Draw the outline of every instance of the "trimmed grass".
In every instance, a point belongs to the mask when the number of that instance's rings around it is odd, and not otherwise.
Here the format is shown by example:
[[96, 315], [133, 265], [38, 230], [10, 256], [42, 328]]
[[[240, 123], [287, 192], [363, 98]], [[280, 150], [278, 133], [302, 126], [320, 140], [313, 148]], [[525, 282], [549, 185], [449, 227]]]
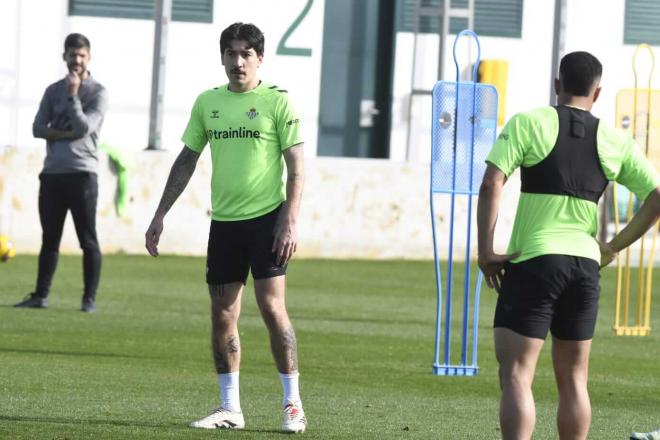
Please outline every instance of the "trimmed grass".
[[[81, 257], [62, 256], [48, 310], [17, 310], [10, 306], [32, 287], [36, 271], [36, 256], [21, 256], [0, 268], [0, 439], [83, 439], [279, 438], [281, 388], [269, 351], [268, 338], [248, 282], [240, 325], [243, 360], [241, 371], [241, 400], [247, 423], [245, 431], [198, 431], [186, 427], [190, 421], [205, 415], [218, 401], [218, 389], [210, 355], [208, 295], [204, 283], [204, 260], [200, 258], [164, 256], [157, 258], [115, 255], [105, 257], [97, 313], [90, 315], [79, 312], [81, 289]], [[432, 376], [435, 324], [435, 292], [432, 262], [295, 260], [289, 269], [287, 301], [298, 339], [302, 395], [310, 425], [304, 438], [379, 439], [499, 439], [497, 369], [493, 353], [492, 328], [495, 294], [486, 288], [482, 290], [479, 345], [479, 376], [470, 378]], [[601, 310], [591, 356], [590, 387], [593, 410], [591, 439], [626, 439], [631, 430], [649, 431], [660, 426], [660, 300], [654, 299], [651, 337], [614, 337], [610, 329], [613, 321], [615, 270], [608, 269], [603, 272]], [[539, 362], [534, 388], [537, 405], [536, 439], [556, 439], [554, 416], [556, 393], [547, 343]], [[660, 270], [655, 271], [654, 286], [660, 285]], [[455, 269], [457, 287], [461, 270]]]

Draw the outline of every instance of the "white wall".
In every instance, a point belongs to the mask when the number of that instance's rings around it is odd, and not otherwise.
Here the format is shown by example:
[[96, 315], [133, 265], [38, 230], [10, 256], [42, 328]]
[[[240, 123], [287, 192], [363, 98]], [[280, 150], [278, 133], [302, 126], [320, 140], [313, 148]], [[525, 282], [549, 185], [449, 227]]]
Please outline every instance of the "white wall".
[[[63, 39], [70, 31], [82, 32], [91, 39], [93, 57], [91, 72], [109, 88], [111, 105], [102, 134], [103, 140], [115, 146], [131, 150], [141, 150], [147, 144], [154, 25], [151, 21], [68, 16], [68, 0], [2, 0], [0, 7], [0, 145], [36, 146], [44, 144], [31, 136], [31, 124], [40, 98], [46, 86], [66, 73], [61, 57]], [[172, 22], [169, 30], [164, 108], [163, 147], [178, 149], [191, 105], [198, 93], [226, 81], [219, 54], [218, 40], [221, 30], [233, 21], [250, 21], [261, 27], [266, 36], [266, 54], [260, 77], [288, 89], [304, 116], [308, 155], [315, 155], [320, 88], [324, 0], [315, 0], [309, 12], [288, 40], [290, 46], [312, 48], [312, 57], [276, 55], [277, 44], [306, 4], [308, 0], [287, 0], [286, 4], [269, 0], [215, 0], [213, 24]], [[506, 119], [519, 111], [549, 103], [550, 93], [554, 0], [525, 0], [523, 10], [522, 39], [481, 37], [481, 59], [506, 59], [509, 63], [509, 78], [506, 99]], [[565, 51], [588, 50], [601, 59], [604, 65], [603, 92], [593, 111], [604, 120], [613, 122], [615, 94], [618, 90], [632, 86], [631, 58], [635, 46], [623, 46], [623, 21], [625, 0], [608, 0], [608, 7], [603, 9], [601, 0], [572, 0], [567, 2]], [[413, 34], [400, 32], [396, 37], [396, 52], [392, 110], [391, 159], [405, 161], [408, 130], [408, 105], [411, 87]], [[412, 108], [410, 160], [427, 162], [429, 157], [430, 99], [417, 97]], [[419, 35], [415, 87], [430, 89], [437, 79], [438, 36]], [[455, 80], [451, 35], [446, 45], [444, 80]]]
[[[522, 35], [520, 39], [492, 37], [480, 37], [481, 49], [481, 59], [503, 59], [509, 62], [508, 90], [506, 96], [506, 120], [518, 112], [540, 106], [548, 105], [550, 101], [552, 43], [554, 27], [554, 0], [525, 0], [523, 8]], [[633, 87], [632, 56], [636, 46], [623, 44], [623, 28], [625, 0], [607, 0], [607, 8], [602, 0], [572, 0], [567, 2], [565, 44], [564, 53], [580, 50], [590, 51], [603, 62], [602, 95], [593, 110], [594, 114], [610, 124], [614, 124], [616, 94], [619, 90]], [[406, 156], [406, 145], [409, 95], [411, 87], [411, 72], [413, 61], [413, 33], [398, 33], [396, 41], [396, 51], [391, 149], [393, 159], [404, 160]], [[415, 99], [412, 111], [411, 159], [428, 163], [430, 152], [430, 98], [421, 97]], [[418, 41], [418, 53], [415, 80], [416, 87], [430, 90], [437, 79], [438, 39], [436, 35], [420, 35]], [[454, 81], [456, 77], [452, 49], [455, 36], [450, 34], [445, 55], [443, 80]], [[640, 80], [645, 87], [648, 69], [644, 67], [645, 56], [640, 56]], [[468, 60], [459, 58], [459, 64], [462, 68], [468, 64]], [[656, 68], [654, 88], [660, 88]], [[472, 61], [476, 55], [475, 50], [472, 55]]]
[[[434, 258], [428, 195], [429, 170], [427, 165], [419, 163], [401, 163], [375, 159], [313, 158], [306, 161], [306, 179], [299, 228], [299, 256], [309, 257], [358, 258], [403, 258], [426, 259]], [[110, 170], [106, 156], [102, 153], [99, 169], [99, 195], [97, 225], [100, 243], [104, 252], [144, 253], [144, 234], [160, 198], [169, 170], [177, 152], [171, 151], [139, 151], [129, 154], [134, 164], [128, 181], [129, 201], [124, 217], [118, 217], [115, 210], [116, 177]], [[0, 148], [0, 213], [0, 232], [7, 234], [13, 239], [19, 254], [38, 253], [42, 241], [37, 206], [39, 185], [38, 176], [44, 157], [43, 148], [23, 148]], [[188, 186], [165, 219], [165, 229], [160, 245], [161, 252], [188, 255], [205, 255], [210, 217], [210, 153], [204, 152]], [[508, 185], [496, 242], [498, 249], [504, 251], [511, 227], [517, 195], [517, 185]], [[448, 196], [439, 196], [436, 212], [440, 254], [445, 258], [448, 252], [449, 210]], [[459, 198], [456, 207], [456, 254], [458, 260], [464, 258], [467, 223], [467, 203], [465, 198]], [[80, 252], [70, 215], [65, 224], [61, 251], [67, 253]], [[476, 235], [475, 217], [477, 205], [473, 203], [472, 230]]]
[[[89, 71], [109, 89], [111, 106], [103, 126], [102, 139], [115, 146], [136, 151], [147, 146], [151, 83], [154, 24], [148, 20], [113, 19], [97, 17], [68, 16], [68, 0], [1, 0], [0, 8], [0, 145], [43, 146], [43, 141], [32, 138], [31, 125], [44, 89], [67, 72], [61, 57], [64, 39], [69, 32], [81, 32], [91, 40], [93, 56]], [[162, 142], [164, 147], [178, 150], [181, 146], [180, 137], [186, 125], [192, 103], [200, 92], [227, 82], [219, 52], [219, 37], [223, 28], [236, 21], [253, 22], [266, 34], [265, 58], [259, 74], [263, 80], [280, 86], [288, 90], [306, 122], [305, 127], [308, 154], [315, 155], [323, 27], [323, 0], [315, 0], [310, 11], [288, 40], [288, 46], [311, 48], [311, 57], [276, 55], [276, 48], [283, 35], [303, 9], [308, 0], [288, 0], [284, 8], [281, 3], [268, 0], [251, 0], [247, 2], [232, 0], [215, 0], [213, 24], [172, 22], [169, 28]]]
[[[433, 259], [433, 244], [428, 194], [429, 166], [421, 163], [400, 163], [388, 160], [335, 158], [313, 158], [306, 161], [306, 181], [300, 220], [298, 257], [351, 258], [385, 259], [390, 258]], [[128, 181], [129, 202], [124, 217], [117, 217], [114, 202], [117, 178], [111, 170], [106, 156], [102, 153], [99, 169], [99, 193], [97, 224], [99, 239], [104, 253], [121, 252], [144, 255], [144, 234], [157, 205], [176, 151], [138, 151], [128, 154], [133, 166]], [[39, 185], [38, 174], [42, 165], [44, 153], [42, 148], [0, 148], [0, 229], [0, 233], [9, 235], [16, 246], [18, 255], [39, 253], [41, 234], [37, 206]], [[160, 249], [164, 254], [205, 255], [210, 217], [210, 155], [206, 151], [201, 157], [196, 170], [188, 186], [166, 218]], [[512, 227], [519, 193], [519, 173], [515, 172], [505, 187], [495, 237], [495, 252], [505, 252]], [[450, 215], [449, 195], [436, 195], [436, 228], [439, 257], [447, 259]], [[465, 259], [468, 204], [466, 197], [458, 197], [455, 210], [454, 253], [456, 261]], [[80, 250], [72, 221], [67, 217], [61, 247], [61, 252], [79, 254]], [[472, 259], [476, 254], [476, 197], [472, 207]], [[640, 240], [633, 245], [632, 264], [638, 259]], [[660, 265], [660, 252], [655, 253], [655, 264]], [[648, 244], [644, 255], [650, 255]]]
[[[66, 73], [61, 57], [63, 40], [69, 32], [81, 32], [91, 38], [93, 58], [90, 71], [109, 88], [111, 105], [102, 133], [102, 141], [132, 152], [138, 165], [132, 181], [134, 201], [126, 218], [116, 219], [112, 207], [113, 177], [102, 164], [99, 231], [106, 251], [142, 252], [142, 234], [157, 202], [174, 155], [181, 147], [179, 139], [187, 121], [189, 110], [198, 92], [226, 82], [219, 55], [218, 36], [226, 25], [239, 20], [257, 23], [266, 34], [266, 52], [261, 78], [287, 88], [304, 116], [307, 157], [315, 157], [320, 87], [324, 0], [315, 0], [310, 11], [288, 41], [290, 46], [312, 48], [312, 57], [276, 56], [276, 46], [308, 0], [273, 1], [269, 0], [215, 0], [213, 24], [172, 22], [169, 30], [163, 137], [164, 153], [142, 152], [147, 142], [154, 25], [151, 21], [68, 16], [68, 0], [0, 0], [0, 144], [18, 147], [2, 150], [0, 168], [0, 231], [12, 234], [23, 250], [36, 253], [41, 235], [36, 208], [37, 180], [43, 157], [44, 141], [32, 138], [31, 124], [44, 88]], [[430, 100], [419, 100], [413, 108], [412, 163], [404, 164], [412, 62], [412, 34], [397, 34], [396, 51], [391, 151], [393, 161], [322, 159], [308, 161], [308, 181], [303, 209], [301, 254], [312, 256], [339, 256], [428, 258], [432, 256], [428, 207], [428, 180]], [[481, 37], [482, 59], [503, 58], [510, 61], [506, 116], [549, 102], [554, 0], [525, 0], [521, 39]], [[566, 51], [589, 50], [604, 62], [603, 92], [594, 113], [613, 123], [615, 92], [632, 86], [631, 58], [634, 47], [622, 45], [624, 0], [608, 0], [606, 9], [600, 0], [570, 0], [567, 12]], [[165, 252], [204, 253], [208, 206], [208, 161], [204, 159], [186, 196], [175, 207], [167, 226], [174, 232], [163, 243]], [[424, 61], [417, 71], [416, 85], [431, 88], [436, 79], [437, 37], [421, 36], [419, 58]], [[503, 250], [517, 200], [517, 180], [510, 181], [498, 227], [498, 246]], [[455, 80], [452, 53], [446, 52], [444, 79]], [[75, 235], [68, 224], [63, 250], [76, 251]]]
[[[625, 1], [608, 1], [607, 8], [600, 8], [607, 12], [595, 18], [593, 11], [600, 3], [590, 0], [572, 0], [568, 2], [567, 13], [567, 27], [566, 52], [585, 50], [595, 55], [603, 63], [602, 93], [594, 108], [594, 114], [614, 125], [616, 95], [619, 90], [633, 88], [634, 80], [632, 65], [632, 57], [637, 45], [623, 45]], [[647, 54], [643, 53], [639, 56], [638, 65], [641, 83], [639, 87], [646, 87], [650, 71], [645, 63], [648, 59]], [[653, 88], [660, 88], [660, 79], [656, 68], [653, 84]], [[656, 57], [660, 53], [655, 46]]]

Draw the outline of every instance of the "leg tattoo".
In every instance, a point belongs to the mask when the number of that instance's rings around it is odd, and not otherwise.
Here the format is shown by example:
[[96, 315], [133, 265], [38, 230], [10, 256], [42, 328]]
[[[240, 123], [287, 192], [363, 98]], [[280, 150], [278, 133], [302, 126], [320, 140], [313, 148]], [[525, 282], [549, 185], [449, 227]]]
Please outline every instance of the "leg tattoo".
[[281, 345], [282, 349], [281, 354], [282, 358], [280, 361], [280, 366], [285, 368], [286, 372], [298, 371], [297, 350], [297, 343], [295, 333], [291, 326], [283, 331], [281, 338]]
[[224, 293], [224, 285], [220, 284], [221, 285], [215, 285], [209, 284], [208, 286], [211, 296], [222, 297]]
[[238, 333], [237, 324], [238, 315], [240, 312], [240, 300], [241, 288], [234, 290], [234, 286], [226, 286], [221, 284], [215, 285], [208, 284], [212, 302], [211, 309], [212, 326], [211, 331], [211, 340], [213, 357], [217, 373], [222, 374], [228, 373], [232, 371], [237, 371], [240, 363], [240, 338]]
[[220, 345], [217, 337], [214, 330], [212, 337], [212, 350], [215, 367], [218, 374], [224, 374], [229, 372], [229, 368], [226, 356], [223, 349]]
[[227, 340], [227, 345], [226, 345], [228, 353], [236, 353], [240, 350], [239, 340], [236, 336], [232, 335], [230, 335]]
[[226, 339], [224, 343], [220, 343], [220, 338], [214, 331], [212, 338], [212, 349], [215, 366], [218, 374], [224, 374], [230, 372], [229, 359], [231, 357], [235, 357], [240, 350], [240, 343], [239, 338], [235, 335], [229, 335]]

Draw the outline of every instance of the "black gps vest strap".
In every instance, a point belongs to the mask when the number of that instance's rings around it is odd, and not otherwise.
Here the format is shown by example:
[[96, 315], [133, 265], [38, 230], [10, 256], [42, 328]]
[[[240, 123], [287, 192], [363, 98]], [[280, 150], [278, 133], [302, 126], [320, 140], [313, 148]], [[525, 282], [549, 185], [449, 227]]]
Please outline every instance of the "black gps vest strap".
[[559, 120], [559, 131], [556, 143], [549, 155], [536, 165], [529, 167], [521, 167], [521, 191], [528, 193], [566, 195], [590, 201], [597, 203], [608, 184], [607, 180], [601, 166], [597, 148], [597, 133], [599, 120], [586, 111], [566, 106], [555, 106]]

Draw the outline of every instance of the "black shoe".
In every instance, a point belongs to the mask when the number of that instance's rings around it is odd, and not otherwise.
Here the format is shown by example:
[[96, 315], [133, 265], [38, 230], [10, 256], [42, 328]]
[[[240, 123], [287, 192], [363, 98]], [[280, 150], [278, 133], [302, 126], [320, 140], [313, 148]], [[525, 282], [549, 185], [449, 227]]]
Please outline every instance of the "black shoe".
[[87, 298], [83, 298], [81, 307], [81, 311], [88, 313], [92, 313], [96, 311], [95, 301], [93, 299]]
[[14, 305], [14, 307], [35, 308], [48, 308], [48, 299], [44, 297], [39, 296], [34, 292], [27, 295], [22, 301]]

